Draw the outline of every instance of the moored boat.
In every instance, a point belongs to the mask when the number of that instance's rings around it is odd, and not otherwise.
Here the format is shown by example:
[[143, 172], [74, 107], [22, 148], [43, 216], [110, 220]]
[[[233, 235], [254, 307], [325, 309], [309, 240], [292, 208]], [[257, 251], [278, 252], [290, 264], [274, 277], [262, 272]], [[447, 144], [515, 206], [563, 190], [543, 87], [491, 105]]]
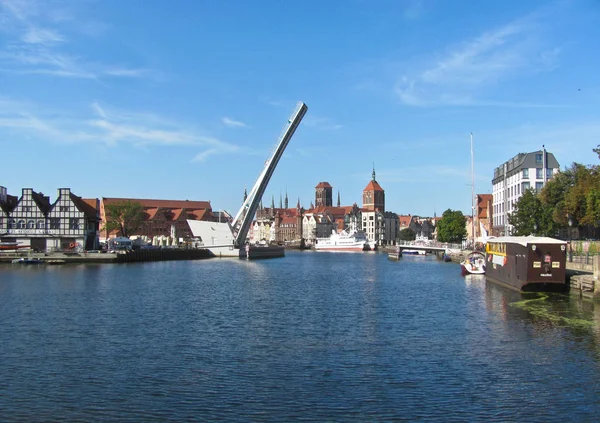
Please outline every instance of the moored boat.
[[486, 268], [485, 254], [477, 251], [472, 251], [474, 252], [469, 253], [465, 259], [460, 263], [463, 275], [470, 274], [485, 274]]
[[314, 246], [315, 250], [342, 251], [363, 251], [367, 249], [368, 240], [364, 231], [354, 230], [345, 230], [340, 233], [333, 232], [330, 237], [324, 238], [317, 238]]
[[495, 282], [520, 291], [562, 291], [566, 289], [566, 241], [547, 237], [525, 236], [507, 236], [495, 238], [486, 244], [486, 278], [492, 282]]
[[13, 258], [12, 263], [15, 264], [42, 264], [43, 262], [43, 260], [38, 258], [28, 258], [22, 257], [24, 258], [14, 259]]

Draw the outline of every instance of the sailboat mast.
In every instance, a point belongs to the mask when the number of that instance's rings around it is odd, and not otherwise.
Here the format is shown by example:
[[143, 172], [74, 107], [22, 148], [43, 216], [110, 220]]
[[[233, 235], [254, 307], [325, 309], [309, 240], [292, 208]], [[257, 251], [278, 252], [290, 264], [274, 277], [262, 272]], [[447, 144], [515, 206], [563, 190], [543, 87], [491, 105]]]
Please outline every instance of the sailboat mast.
[[471, 199], [472, 204], [471, 207], [471, 223], [472, 237], [473, 249], [475, 245], [474, 219], [474, 207], [475, 209], [474, 202], [474, 164], [473, 141], [473, 135], [472, 131], [470, 135], [471, 147], [471, 188], [472, 186]]

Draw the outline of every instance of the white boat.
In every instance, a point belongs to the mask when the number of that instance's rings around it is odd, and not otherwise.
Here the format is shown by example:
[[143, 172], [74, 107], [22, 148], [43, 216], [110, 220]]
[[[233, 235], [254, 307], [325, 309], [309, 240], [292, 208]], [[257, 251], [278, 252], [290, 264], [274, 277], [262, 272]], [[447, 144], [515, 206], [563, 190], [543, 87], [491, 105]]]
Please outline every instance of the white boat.
[[426, 250], [414, 249], [405, 249], [401, 252], [404, 254], [409, 255], [425, 255], [427, 254]]
[[465, 259], [466, 260], [461, 261], [461, 266], [463, 275], [470, 274], [485, 274], [486, 268], [486, 264], [485, 255], [480, 252], [474, 251], [469, 253]]
[[368, 240], [364, 231], [352, 230], [345, 230], [340, 233], [332, 232], [331, 236], [327, 238], [317, 238], [314, 246], [315, 250], [344, 251], [362, 251], [367, 249], [368, 244]]

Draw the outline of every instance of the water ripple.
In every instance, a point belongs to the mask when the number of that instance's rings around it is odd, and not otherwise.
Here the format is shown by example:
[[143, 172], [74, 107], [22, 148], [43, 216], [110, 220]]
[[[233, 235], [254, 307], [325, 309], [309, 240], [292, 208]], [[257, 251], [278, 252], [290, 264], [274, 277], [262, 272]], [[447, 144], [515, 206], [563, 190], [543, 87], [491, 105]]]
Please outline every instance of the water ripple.
[[[428, 258], [411, 257], [390, 263], [384, 254], [331, 254], [290, 252], [285, 259], [255, 262], [222, 260], [95, 266], [65, 266], [51, 269], [0, 267], [0, 421], [21, 422], [48, 421], [128, 421], [335, 422], [393, 421], [462, 422], [467, 421], [508, 422], [595, 421], [600, 410], [600, 378], [597, 322], [576, 330], [510, 305], [522, 296], [488, 284], [482, 279], [461, 277], [457, 266]], [[546, 313], [599, 315], [592, 305], [581, 305], [564, 296], [549, 297]]]

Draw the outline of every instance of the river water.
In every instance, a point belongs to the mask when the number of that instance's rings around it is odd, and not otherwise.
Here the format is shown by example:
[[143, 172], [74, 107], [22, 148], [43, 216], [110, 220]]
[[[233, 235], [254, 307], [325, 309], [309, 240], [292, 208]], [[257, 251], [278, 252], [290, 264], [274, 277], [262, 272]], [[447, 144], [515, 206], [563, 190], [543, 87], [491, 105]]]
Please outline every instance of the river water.
[[229, 259], [98, 265], [28, 266], [0, 265], [0, 421], [20, 422], [51, 421], [264, 421], [365, 422], [369, 421], [494, 422], [597, 421], [600, 415], [600, 306], [568, 295], [521, 295], [474, 277], [461, 277], [459, 266], [429, 257], [406, 257], [395, 263], [381, 253], [288, 252], [286, 258], [261, 261]]

